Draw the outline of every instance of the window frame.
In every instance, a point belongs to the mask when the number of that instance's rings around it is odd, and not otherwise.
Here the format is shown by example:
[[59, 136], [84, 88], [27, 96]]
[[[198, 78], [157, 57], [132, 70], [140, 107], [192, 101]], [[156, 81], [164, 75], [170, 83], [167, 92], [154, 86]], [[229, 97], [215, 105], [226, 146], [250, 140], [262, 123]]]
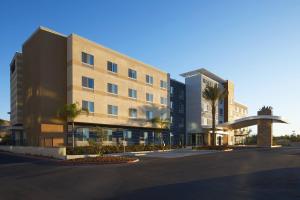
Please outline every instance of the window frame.
[[[107, 114], [113, 116], [118, 116], [118, 106], [109, 104], [107, 106]], [[111, 113], [109, 112], [111, 111]], [[111, 110], [110, 109], [111, 107]]]
[[[137, 119], [138, 112], [136, 108], [129, 108], [129, 118], [132, 119]], [[132, 114], [131, 111], [135, 111], [135, 116], [130, 115]]]
[[[87, 109], [89, 113], [94, 113], [95, 111], [95, 106], [93, 101], [83, 100], [82, 101], [82, 109]], [[91, 109], [91, 104], [92, 106], [93, 109]]]
[[[147, 91], [146, 96], [146, 102], [151, 103], [153, 103], [154, 99], [154, 95], [152, 93], [148, 93]], [[151, 97], [150, 99], [152, 100], [150, 102], [148, 99], [148, 97]]]
[[[107, 91], [109, 94], [118, 95], [118, 85], [116, 84], [111, 83], [107, 83]], [[111, 88], [113, 90], [109, 91], [110, 87]], [[111, 87], [110, 86], [111, 84]]]
[[[128, 88], [128, 97], [132, 99], [137, 99], [137, 90], [132, 88]], [[131, 93], [130, 91], [133, 91], [135, 95], [135, 97], [131, 96], [130, 97]]]
[[[83, 76], [82, 77], [82, 87], [86, 89], [93, 90], [94, 90], [95, 85], [94, 84], [94, 79], [89, 77]], [[90, 82], [92, 79], [92, 87], [90, 87]], [[86, 81], [86, 87], [84, 84]]]
[[[82, 63], [91, 67], [94, 67], [95, 65], [94, 66], [95, 62], [94, 55], [87, 53], [83, 51], [81, 53], [81, 61]], [[92, 64], [90, 63], [89, 62], [92, 57]]]
[[[112, 73], [117, 74], [118, 72], [118, 64], [111, 61], [107, 61], [107, 71], [111, 72]], [[111, 66], [108, 65], [111, 64]]]
[[[133, 69], [129, 68], [128, 69], [128, 78], [132, 79], [133, 80], [137, 80], [137, 71]], [[132, 75], [134, 76], [131, 76]]]

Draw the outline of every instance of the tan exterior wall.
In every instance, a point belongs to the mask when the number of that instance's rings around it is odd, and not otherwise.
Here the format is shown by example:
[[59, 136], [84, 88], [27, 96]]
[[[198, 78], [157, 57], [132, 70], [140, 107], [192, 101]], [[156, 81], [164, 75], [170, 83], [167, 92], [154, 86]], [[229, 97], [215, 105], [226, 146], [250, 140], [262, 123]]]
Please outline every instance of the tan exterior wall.
[[[73, 34], [68, 39], [68, 103], [77, 103], [82, 104], [82, 100], [85, 100], [94, 102], [94, 108], [95, 112], [88, 115], [83, 114], [74, 121], [83, 123], [102, 124], [142, 127], [152, 127], [151, 123], [146, 122], [145, 117], [145, 110], [151, 110], [154, 112], [154, 116], [160, 116], [160, 112], [166, 112], [169, 117], [169, 107], [160, 104], [160, 97], [168, 97], [168, 89], [160, 89], [160, 79], [169, 82], [168, 74], [143, 63], [133, 59], [109, 49]], [[89, 66], [81, 62], [81, 53], [84, 52], [94, 56], [94, 67]], [[90, 90], [82, 88], [82, 76], [88, 77], [94, 79], [94, 90]], [[118, 116], [109, 116], [107, 113], [107, 104], [118, 106]], [[107, 83], [118, 84], [118, 95], [111, 94], [107, 92]], [[118, 73], [116, 74], [107, 70], [107, 60], [118, 64]], [[137, 80], [133, 80], [128, 77], [128, 68], [137, 70]], [[129, 108], [135, 108], [138, 110], [137, 119], [129, 119]], [[137, 100], [128, 97], [128, 88], [137, 89]], [[146, 103], [146, 92], [154, 94], [154, 103]], [[153, 76], [154, 81], [153, 86], [146, 84], [146, 74]]]
[[225, 102], [224, 109], [224, 122], [228, 122], [234, 120], [233, 109], [234, 111], [234, 83], [231, 81], [227, 81], [224, 85], [225, 91], [226, 89], [228, 93], [227, 98], [224, 99], [224, 104]]
[[[67, 48], [67, 42], [66, 38], [60, 35], [52, 33], [46, 30], [39, 29], [23, 44], [23, 62], [25, 70], [24, 71], [24, 110], [23, 114], [24, 118], [24, 130], [27, 136], [27, 143], [34, 146], [48, 144], [48, 141], [41, 143], [44, 139], [44, 135], [41, 128], [41, 124], [64, 124], [57, 115], [58, 109], [62, 107], [67, 101], [67, 72], [66, 68], [67, 54], [66, 56]], [[47, 138], [52, 138], [51, 133], [47, 133]], [[64, 137], [63, 133], [60, 133], [60, 138]], [[53, 136], [57, 137], [56, 132]]]

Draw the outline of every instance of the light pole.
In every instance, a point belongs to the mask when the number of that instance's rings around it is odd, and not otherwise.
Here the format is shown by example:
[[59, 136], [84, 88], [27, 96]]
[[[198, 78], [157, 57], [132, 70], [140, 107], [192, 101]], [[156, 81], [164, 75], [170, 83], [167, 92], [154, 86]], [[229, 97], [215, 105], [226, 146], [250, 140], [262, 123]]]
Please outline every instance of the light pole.
[[126, 150], [125, 147], [125, 142], [126, 134], [125, 136], [126, 132], [127, 131], [123, 131], [123, 152], [124, 154]]

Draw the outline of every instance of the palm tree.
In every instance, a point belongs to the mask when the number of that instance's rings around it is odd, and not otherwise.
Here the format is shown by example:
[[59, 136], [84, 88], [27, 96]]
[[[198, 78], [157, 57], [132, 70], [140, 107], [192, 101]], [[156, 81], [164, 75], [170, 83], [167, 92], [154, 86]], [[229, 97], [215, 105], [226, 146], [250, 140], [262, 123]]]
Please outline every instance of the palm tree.
[[78, 103], [74, 103], [70, 104], [65, 104], [58, 112], [59, 116], [65, 120], [66, 124], [66, 128], [68, 131], [68, 122], [71, 122], [72, 124], [72, 145], [74, 149], [75, 144], [74, 143], [75, 138], [74, 135], [74, 122], [75, 118], [79, 116], [82, 112], [84, 112], [88, 114], [90, 112], [86, 109], [84, 109], [80, 108]]
[[211, 140], [213, 145], [215, 145], [216, 133], [215, 135], [216, 125], [216, 121], [215, 123], [216, 115], [216, 109], [217, 103], [227, 95], [227, 91], [222, 89], [216, 85], [212, 86], [207, 85], [204, 91], [203, 92], [203, 96], [208, 102], [209, 100], [212, 110], [212, 140]]
[[0, 126], [5, 124], [5, 120], [1, 119], [0, 120]]
[[[150, 120], [152, 124], [153, 124], [157, 126], [161, 129], [169, 129], [170, 124], [170, 120], [168, 119], [164, 119], [159, 117], [155, 117]], [[162, 136], [160, 132], [160, 140], [162, 140]], [[162, 144], [162, 141], [161, 142]]]

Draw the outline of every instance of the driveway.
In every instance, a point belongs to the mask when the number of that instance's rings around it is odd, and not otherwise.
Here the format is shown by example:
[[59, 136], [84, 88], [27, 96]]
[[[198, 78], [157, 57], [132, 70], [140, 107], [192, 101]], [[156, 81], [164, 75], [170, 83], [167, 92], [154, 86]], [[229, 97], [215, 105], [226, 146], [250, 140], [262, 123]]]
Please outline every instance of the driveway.
[[90, 166], [64, 166], [59, 162], [45, 159], [27, 158], [5, 153], [0, 153], [0, 199], [152, 199], [251, 199], [300, 199], [300, 148], [281, 148], [268, 150], [262, 149], [256, 149], [188, 156], [170, 159], [147, 157], [142, 157], [140, 162], [133, 164]]

